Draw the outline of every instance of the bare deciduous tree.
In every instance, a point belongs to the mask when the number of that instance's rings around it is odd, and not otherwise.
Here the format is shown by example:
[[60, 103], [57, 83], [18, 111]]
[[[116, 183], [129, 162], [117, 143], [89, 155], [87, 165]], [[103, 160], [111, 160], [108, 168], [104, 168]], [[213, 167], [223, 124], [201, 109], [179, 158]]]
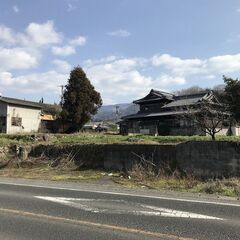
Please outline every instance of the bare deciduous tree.
[[185, 118], [193, 122], [193, 124], [200, 128], [204, 133], [211, 136], [212, 140], [215, 140], [215, 135], [220, 132], [223, 128], [225, 126], [230, 126], [231, 120], [231, 116], [227, 109], [223, 104], [217, 103], [213, 103], [206, 100], [203, 100], [202, 102], [193, 107], [188, 107], [184, 109], [184, 118]]

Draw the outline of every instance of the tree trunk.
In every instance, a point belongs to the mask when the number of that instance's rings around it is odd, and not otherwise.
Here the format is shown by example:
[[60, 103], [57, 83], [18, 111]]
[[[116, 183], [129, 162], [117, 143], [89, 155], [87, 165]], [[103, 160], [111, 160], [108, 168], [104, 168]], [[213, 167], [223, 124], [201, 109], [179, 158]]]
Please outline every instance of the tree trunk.
[[215, 135], [215, 133], [211, 134], [211, 137], [214, 142], [216, 140]]

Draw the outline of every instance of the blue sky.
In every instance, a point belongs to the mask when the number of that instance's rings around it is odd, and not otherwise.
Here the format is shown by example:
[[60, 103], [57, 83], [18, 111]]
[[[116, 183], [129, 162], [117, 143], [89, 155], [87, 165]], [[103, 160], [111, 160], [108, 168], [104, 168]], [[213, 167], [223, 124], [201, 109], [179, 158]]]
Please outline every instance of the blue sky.
[[46, 102], [58, 102], [60, 93], [59, 85], [66, 84], [71, 69], [75, 66], [79, 65], [83, 67], [94, 86], [101, 94], [105, 104], [128, 102], [143, 96], [152, 88], [168, 91], [173, 91], [196, 85], [203, 87], [209, 87], [223, 83], [222, 76], [238, 77], [240, 70], [240, 1], [236, 0], [105, 0], [43, 0], [39, 1], [21, 0], [1, 0], [0, 5], [0, 91], [2, 95], [38, 101], [42, 96]]

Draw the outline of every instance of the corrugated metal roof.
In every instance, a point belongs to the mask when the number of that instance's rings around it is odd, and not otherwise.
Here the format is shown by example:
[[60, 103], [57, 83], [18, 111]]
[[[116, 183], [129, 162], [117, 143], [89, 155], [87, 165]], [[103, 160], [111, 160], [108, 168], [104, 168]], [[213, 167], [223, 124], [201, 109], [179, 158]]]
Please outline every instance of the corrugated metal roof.
[[0, 101], [10, 104], [17, 105], [26, 106], [36, 108], [40, 108], [41, 110], [42, 106], [40, 103], [29, 101], [14, 98], [4, 97], [0, 97]]

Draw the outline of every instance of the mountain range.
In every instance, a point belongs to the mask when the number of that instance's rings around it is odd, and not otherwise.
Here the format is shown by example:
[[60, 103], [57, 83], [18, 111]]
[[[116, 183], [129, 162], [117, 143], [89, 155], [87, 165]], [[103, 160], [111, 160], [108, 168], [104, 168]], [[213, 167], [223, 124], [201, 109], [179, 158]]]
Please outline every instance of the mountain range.
[[94, 121], [118, 121], [120, 120], [122, 116], [127, 116], [125, 115], [133, 114], [139, 111], [139, 110], [138, 106], [132, 103], [119, 103], [121, 104], [109, 105], [104, 105], [99, 109], [97, 114], [94, 117]]

